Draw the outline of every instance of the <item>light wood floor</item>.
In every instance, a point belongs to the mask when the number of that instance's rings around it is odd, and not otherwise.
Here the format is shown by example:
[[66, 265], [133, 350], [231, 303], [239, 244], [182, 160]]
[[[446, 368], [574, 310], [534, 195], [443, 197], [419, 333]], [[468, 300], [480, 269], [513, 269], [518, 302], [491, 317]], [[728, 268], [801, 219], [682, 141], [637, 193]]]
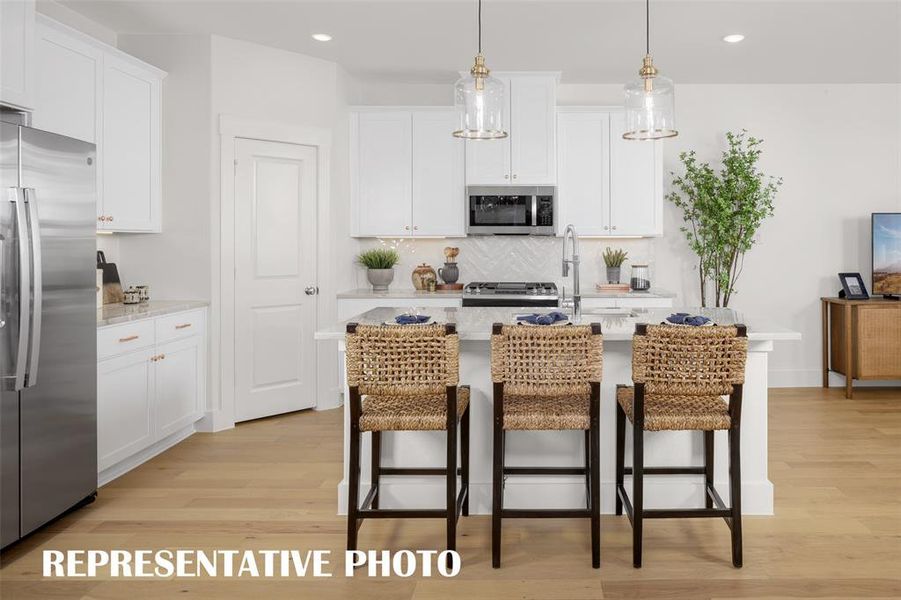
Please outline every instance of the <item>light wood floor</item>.
[[[3, 600], [26, 598], [328, 598], [644, 598], [901, 597], [901, 391], [856, 389], [854, 400], [845, 400], [841, 389], [771, 390], [770, 403], [770, 474], [776, 490], [776, 516], [744, 519], [744, 569], [731, 568], [728, 529], [721, 520], [652, 521], [646, 524], [644, 569], [632, 569], [630, 528], [625, 517], [602, 518], [602, 569], [591, 570], [588, 533], [583, 520], [506, 520], [503, 567], [497, 571], [490, 567], [490, 517], [461, 518], [458, 546], [464, 561], [463, 573], [453, 580], [343, 577], [343, 563], [335, 564], [336, 577], [322, 580], [41, 580], [41, 549], [330, 549], [336, 561], [342, 561], [346, 522], [335, 514], [335, 487], [340, 477], [341, 411], [299, 413], [241, 425], [229, 432], [197, 435], [105, 487], [95, 503], [61, 520], [3, 554], [0, 589]], [[361, 548], [442, 548], [444, 522], [422, 521], [366, 521], [361, 531]]]

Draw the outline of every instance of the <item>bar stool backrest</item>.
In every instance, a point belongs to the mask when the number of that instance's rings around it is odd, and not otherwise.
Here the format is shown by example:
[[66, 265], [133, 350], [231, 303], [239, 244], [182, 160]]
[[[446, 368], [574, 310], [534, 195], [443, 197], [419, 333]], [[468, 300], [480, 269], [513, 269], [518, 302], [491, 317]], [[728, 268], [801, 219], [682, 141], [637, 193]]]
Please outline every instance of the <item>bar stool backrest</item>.
[[654, 394], [691, 396], [732, 394], [734, 385], [743, 384], [747, 351], [746, 331], [744, 325], [700, 327], [638, 324], [632, 345], [632, 379], [635, 384], [644, 384], [644, 392]]
[[491, 375], [494, 383], [504, 383], [504, 394], [544, 396], [581, 395], [589, 393], [591, 382], [601, 382], [602, 370], [603, 342], [600, 324], [553, 326], [500, 325], [495, 324], [491, 340]]
[[347, 325], [346, 344], [346, 360], [347, 382], [350, 387], [358, 387], [360, 395], [403, 395], [444, 394], [447, 386], [457, 386], [459, 378], [459, 340], [454, 324], [406, 325], [363, 325], [351, 323]]

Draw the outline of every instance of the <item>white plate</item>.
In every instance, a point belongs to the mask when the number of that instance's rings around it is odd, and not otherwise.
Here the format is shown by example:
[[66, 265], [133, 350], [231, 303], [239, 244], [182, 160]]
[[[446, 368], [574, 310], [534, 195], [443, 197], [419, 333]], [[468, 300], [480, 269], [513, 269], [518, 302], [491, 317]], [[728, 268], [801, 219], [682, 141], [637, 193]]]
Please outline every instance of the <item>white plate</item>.
[[392, 325], [397, 326], [422, 325], [435, 324], [434, 318], [430, 317], [425, 321], [420, 323], [400, 324], [393, 320], [383, 322], [382, 325]]

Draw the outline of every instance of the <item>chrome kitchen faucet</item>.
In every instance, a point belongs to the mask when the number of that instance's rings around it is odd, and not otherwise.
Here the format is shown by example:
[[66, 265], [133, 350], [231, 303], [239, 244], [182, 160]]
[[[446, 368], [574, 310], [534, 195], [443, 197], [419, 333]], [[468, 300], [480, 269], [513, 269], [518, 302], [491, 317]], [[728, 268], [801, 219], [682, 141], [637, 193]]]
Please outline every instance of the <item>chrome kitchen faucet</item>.
[[[562, 261], [562, 276], [566, 278], [569, 274], [570, 265], [572, 265], [573, 271], [573, 298], [572, 302], [573, 310], [573, 319], [579, 321], [581, 317], [581, 302], [579, 276], [579, 268], [580, 262], [578, 240], [574, 226], [570, 223], [565, 230], [563, 238]], [[567, 239], [571, 236], [572, 240], [572, 251], [570, 260], [566, 258]]]

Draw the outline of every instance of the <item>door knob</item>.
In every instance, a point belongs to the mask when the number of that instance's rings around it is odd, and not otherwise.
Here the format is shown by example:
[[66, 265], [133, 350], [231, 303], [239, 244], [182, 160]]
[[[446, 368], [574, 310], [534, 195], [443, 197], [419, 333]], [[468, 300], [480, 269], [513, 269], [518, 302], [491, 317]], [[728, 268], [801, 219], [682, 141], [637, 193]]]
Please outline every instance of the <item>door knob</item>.
[[305, 294], [309, 296], [315, 295], [318, 294], [318, 287], [314, 286], [309, 286], [304, 289]]

